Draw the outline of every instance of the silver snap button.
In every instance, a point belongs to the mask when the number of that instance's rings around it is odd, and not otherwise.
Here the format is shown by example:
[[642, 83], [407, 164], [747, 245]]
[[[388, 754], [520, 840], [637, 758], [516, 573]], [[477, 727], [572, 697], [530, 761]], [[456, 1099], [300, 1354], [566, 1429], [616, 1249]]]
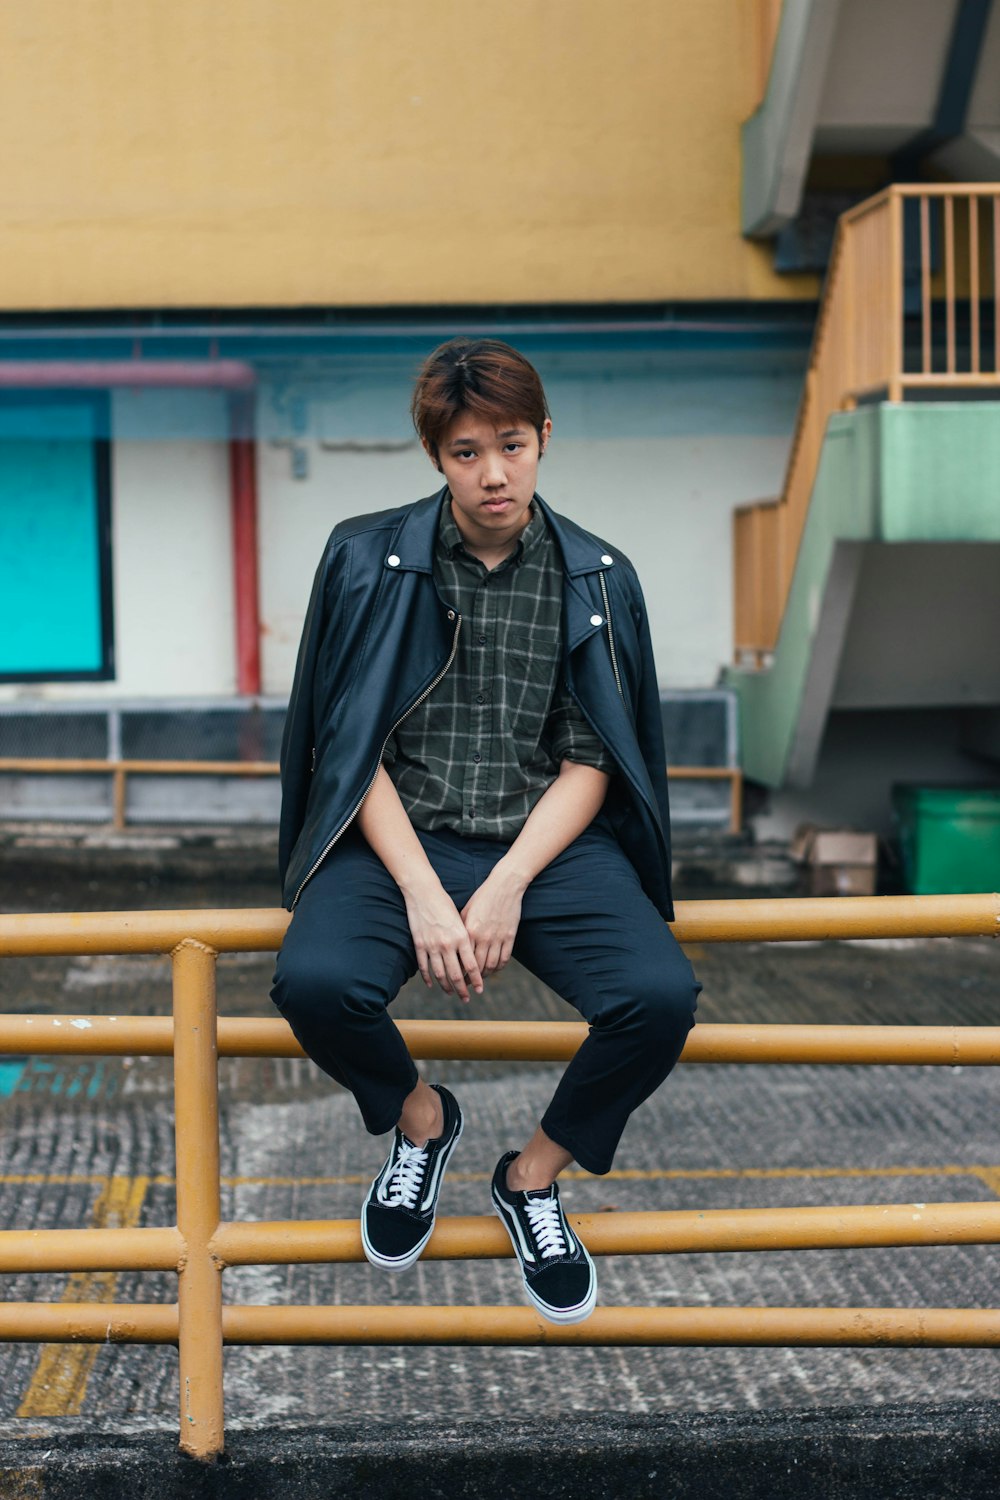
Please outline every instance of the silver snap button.
[[614, 560], [612, 556], [608, 554], [603, 554], [601, 558], [601, 563], [606, 566], [612, 565]]
[[455, 611], [449, 610], [447, 613], [447, 620], [450, 622], [456, 618]]
[[387, 562], [390, 567], [396, 567], [400, 564], [400, 560], [399, 556], [392, 554], [387, 558]]
[[603, 624], [603, 618], [598, 614], [593, 614], [590, 619], [591, 626], [599, 626]]

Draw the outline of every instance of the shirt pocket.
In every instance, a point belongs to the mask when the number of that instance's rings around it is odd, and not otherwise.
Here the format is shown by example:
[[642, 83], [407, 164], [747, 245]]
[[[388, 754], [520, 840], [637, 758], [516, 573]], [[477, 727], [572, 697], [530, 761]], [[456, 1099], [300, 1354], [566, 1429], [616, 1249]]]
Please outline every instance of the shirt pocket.
[[520, 742], [534, 748], [541, 738], [554, 696], [561, 655], [561, 632], [558, 626], [538, 626], [529, 631], [513, 629], [507, 631], [500, 666], [504, 715], [510, 729]]

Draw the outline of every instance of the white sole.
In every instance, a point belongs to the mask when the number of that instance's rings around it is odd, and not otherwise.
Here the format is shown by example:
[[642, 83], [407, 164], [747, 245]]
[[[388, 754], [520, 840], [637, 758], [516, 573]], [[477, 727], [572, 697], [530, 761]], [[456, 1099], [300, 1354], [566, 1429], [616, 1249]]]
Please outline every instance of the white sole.
[[[585, 1302], [568, 1309], [552, 1308], [542, 1302], [531, 1289], [522, 1270], [522, 1283], [526, 1294], [533, 1307], [548, 1321], [562, 1325], [572, 1324], [582, 1322], [592, 1314], [596, 1307], [597, 1297], [596, 1272], [591, 1258], [585, 1246], [580, 1246], [595, 1277], [590, 1295]], [[495, 1197], [491, 1193], [491, 1201], [496, 1214], [508, 1234], [515, 1254], [515, 1260], [519, 1261], [517, 1244], [503, 1209], [499, 1206]]]
[[[421, 1256], [432, 1234], [436, 1220], [436, 1209], [435, 1216], [422, 1240], [402, 1258], [385, 1258], [370, 1245], [366, 1236], [364, 1214], [361, 1215], [360, 1228], [363, 1251], [368, 1262], [380, 1269], [392, 1272], [401, 1272], [410, 1268]], [[464, 1127], [464, 1117], [460, 1117], [457, 1131], [449, 1147], [441, 1168], [439, 1195], [451, 1157], [462, 1135]]]

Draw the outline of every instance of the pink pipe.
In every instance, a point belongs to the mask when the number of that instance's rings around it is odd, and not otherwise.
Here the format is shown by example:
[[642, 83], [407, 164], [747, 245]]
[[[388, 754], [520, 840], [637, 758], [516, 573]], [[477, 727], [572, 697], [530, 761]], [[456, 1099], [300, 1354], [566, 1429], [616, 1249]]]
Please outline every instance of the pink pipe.
[[253, 366], [242, 361], [224, 359], [202, 360], [174, 360], [131, 359], [127, 360], [0, 360], [0, 389], [145, 387], [251, 389], [255, 386], [256, 378]]

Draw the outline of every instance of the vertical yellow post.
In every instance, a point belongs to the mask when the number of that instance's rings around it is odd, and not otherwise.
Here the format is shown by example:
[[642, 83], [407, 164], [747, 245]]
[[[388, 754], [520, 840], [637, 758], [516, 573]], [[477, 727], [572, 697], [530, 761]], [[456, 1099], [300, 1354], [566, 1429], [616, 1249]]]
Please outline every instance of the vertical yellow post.
[[889, 347], [890, 367], [888, 373], [888, 401], [901, 402], [903, 393], [904, 357], [903, 338], [904, 238], [904, 205], [902, 195], [895, 189], [890, 189], [889, 194]]
[[186, 939], [173, 951], [175, 1136], [176, 1144], [177, 1222], [185, 1244], [179, 1275], [180, 1448], [197, 1459], [211, 1460], [224, 1450], [221, 1271], [208, 1250], [220, 1220], [217, 1048], [217, 1020], [215, 982], [216, 951], [192, 939]]
[[123, 830], [126, 825], [126, 774], [123, 764], [114, 764], [112, 773], [113, 781], [113, 826], [116, 831]]

